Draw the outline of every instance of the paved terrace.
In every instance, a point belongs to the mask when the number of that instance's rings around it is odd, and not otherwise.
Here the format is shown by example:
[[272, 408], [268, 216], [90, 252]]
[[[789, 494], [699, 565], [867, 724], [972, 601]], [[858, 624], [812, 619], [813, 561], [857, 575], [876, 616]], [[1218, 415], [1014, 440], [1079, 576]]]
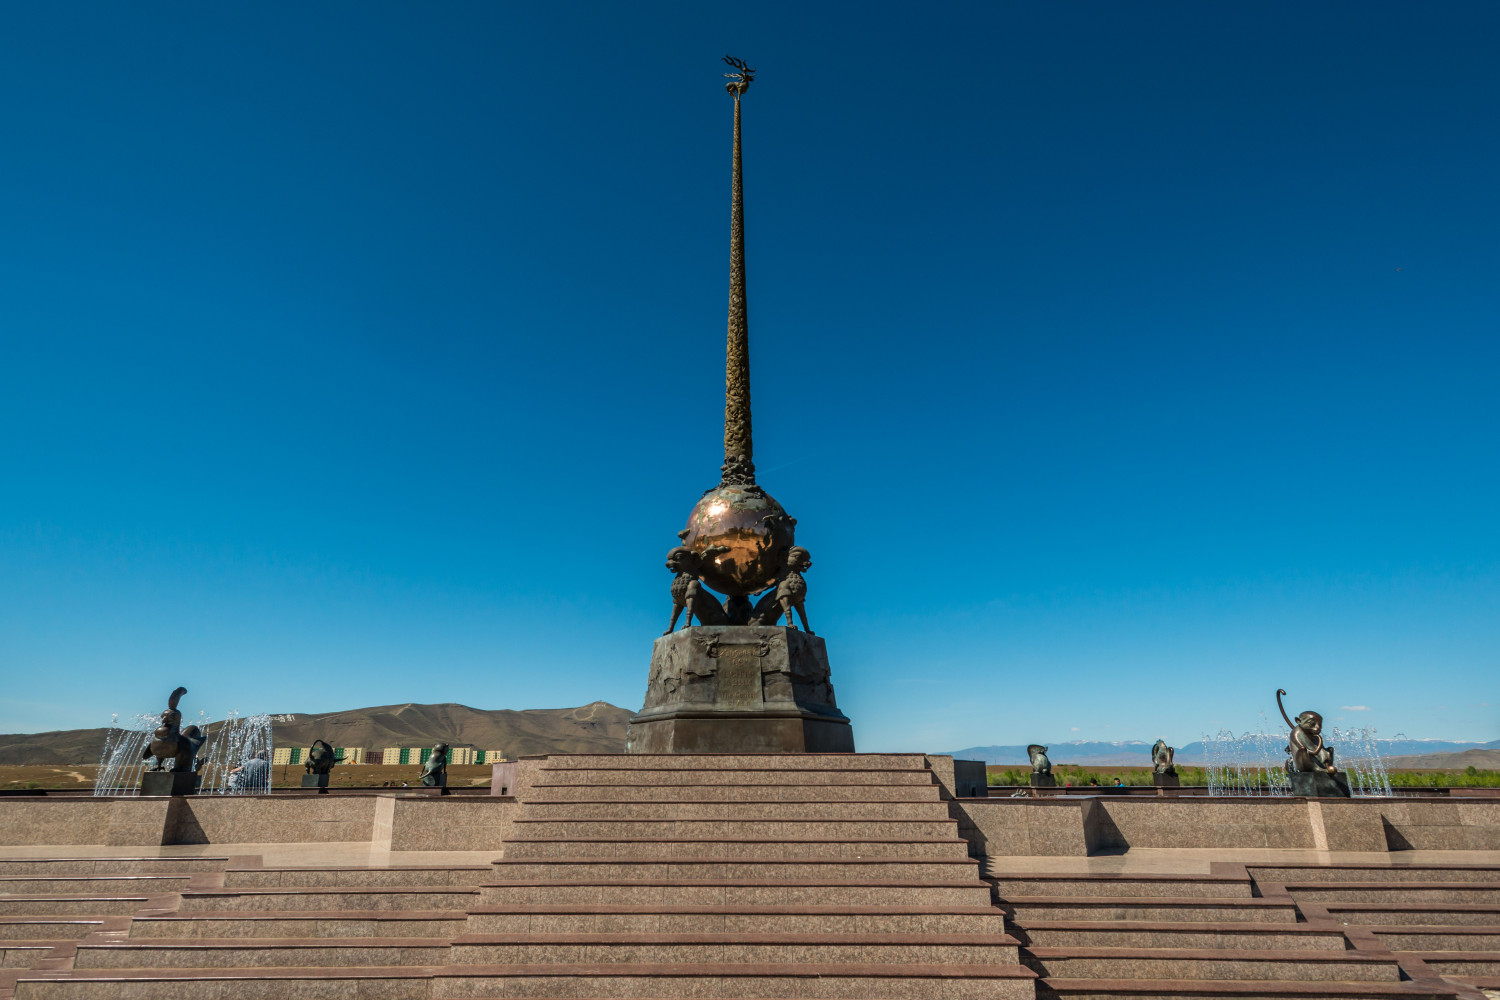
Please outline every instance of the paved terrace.
[[1391, 800], [953, 799], [951, 759], [918, 755], [629, 757], [592, 755], [526, 761], [509, 797], [436, 797], [395, 793], [227, 799], [0, 798], [0, 995], [25, 1000], [171, 998], [720, 997], [794, 998], [1227, 997], [1480, 997], [1500, 987], [1500, 829], [1494, 800]]

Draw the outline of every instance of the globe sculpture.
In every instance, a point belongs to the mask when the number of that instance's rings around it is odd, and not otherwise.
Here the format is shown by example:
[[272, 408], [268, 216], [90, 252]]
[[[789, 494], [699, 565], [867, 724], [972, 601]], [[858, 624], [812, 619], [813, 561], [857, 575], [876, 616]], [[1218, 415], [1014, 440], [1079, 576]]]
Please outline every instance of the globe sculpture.
[[681, 535], [683, 545], [703, 557], [700, 579], [710, 588], [728, 596], [751, 596], [776, 586], [779, 575], [786, 564], [787, 552], [794, 543], [795, 519], [789, 517], [777, 501], [755, 485], [721, 485], [704, 494], [690, 513], [685, 531]]

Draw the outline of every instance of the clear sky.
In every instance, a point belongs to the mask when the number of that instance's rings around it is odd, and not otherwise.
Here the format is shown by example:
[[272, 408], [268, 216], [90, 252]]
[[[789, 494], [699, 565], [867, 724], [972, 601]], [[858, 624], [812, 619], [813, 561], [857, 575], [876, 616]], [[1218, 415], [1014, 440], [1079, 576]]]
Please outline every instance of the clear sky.
[[651, 649], [671, 610], [663, 556], [720, 463], [731, 113], [718, 56], [743, 55], [760, 73], [744, 104], [756, 463], [814, 557], [808, 605], [861, 750], [919, 750], [1077, 738], [1187, 741], [1220, 727], [1251, 728], [1284, 686], [1292, 707], [1417, 738], [1500, 739], [1500, 179], [1500, 4], [1341, 3], [783, 4], [9, 3], [0, 8], [0, 732], [103, 725], [112, 712], [154, 711], [180, 682], [188, 711], [321, 711], [375, 704], [454, 701], [491, 709], [641, 703]]

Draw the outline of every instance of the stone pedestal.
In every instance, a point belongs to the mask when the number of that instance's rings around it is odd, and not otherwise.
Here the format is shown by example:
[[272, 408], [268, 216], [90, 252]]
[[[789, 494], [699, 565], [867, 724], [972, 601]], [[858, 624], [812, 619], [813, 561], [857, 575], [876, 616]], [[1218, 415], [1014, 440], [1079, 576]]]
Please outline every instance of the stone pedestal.
[[655, 640], [647, 691], [642, 711], [632, 719], [626, 741], [626, 753], [853, 753], [854, 744], [849, 720], [836, 707], [823, 638], [782, 626], [730, 626], [691, 626]]
[[140, 792], [141, 796], [174, 796], [195, 794], [198, 782], [198, 775], [190, 771], [145, 771], [141, 777]]
[[1298, 796], [1321, 797], [1351, 797], [1351, 792], [1343, 772], [1337, 772], [1331, 775], [1325, 772], [1314, 771], [1312, 772], [1291, 772], [1289, 776], [1291, 784], [1291, 794]]
[[1031, 787], [1057, 787], [1057, 782], [1055, 776], [1050, 773], [1031, 772], [1030, 777], [1030, 783]]
[[303, 774], [301, 782], [301, 787], [306, 788], [316, 788], [320, 790], [320, 794], [326, 794], [330, 775], [326, 774]]
[[1175, 772], [1153, 772], [1153, 782], [1156, 787], [1180, 787], [1180, 778]]

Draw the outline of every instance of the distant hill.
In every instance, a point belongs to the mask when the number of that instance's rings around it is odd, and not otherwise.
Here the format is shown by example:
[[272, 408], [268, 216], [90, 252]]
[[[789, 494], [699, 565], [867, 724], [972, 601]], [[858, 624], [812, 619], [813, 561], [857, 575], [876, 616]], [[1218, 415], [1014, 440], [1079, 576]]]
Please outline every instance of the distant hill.
[[[1054, 764], [1073, 764], [1085, 766], [1150, 766], [1150, 742], [1132, 740], [1115, 742], [1073, 741], [1048, 744], [1048, 755]], [[1447, 757], [1468, 753], [1500, 753], [1500, 740], [1484, 743], [1413, 739], [1376, 739], [1376, 746], [1393, 767], [1450, 767], [1446, 764], [1393, 763], [1394, 760], [1428, 759], [1434, 756]], [[1013, 766], [1029, 764], [1025, 745], [994, 745], [950, 751], [957, 759], [982, 760], [990, 764]], [[1175, 762], [1188, 765], [1202, 764], [1206, 758], [1203, 741], [1194, 741], [1177, 748]], [[1478, 767], [1488, 766], [1466, 759], [1459, 768], [1473, 763]], [[1337, 742], [1331, 741], [1337, 751]]]
[[[1472, 766], [1480, 770], [1500, 770], [1500, 748], [1494, 749], [1470, 749], [1455, 753], [1439, 753], [1411, 756], [1396, 756], [1385, 759], [1386, 767], [1408, 769], [1426, 769], [1459, 770]], [[1493, 743], [1484, 746], [1494, 747]]]
[[[319, 714], [287, 713], [273, 715], [273, 739], [276, 746], [308, 746], [315, 739], [324, 739], [334, 746], [379, 749], [390, 746], [430, 746], [437, 742], [501, 751], [511, 757], [541, 753], [623, 752], [626, 728], [633, 712], [600, 701], [576, 708], [519, 710], [484, 710], [456, 704], [382, 706]], [[0, 765], [98, 763], [108, 729], [97, 728], [32, 734], [0, 735]]]

